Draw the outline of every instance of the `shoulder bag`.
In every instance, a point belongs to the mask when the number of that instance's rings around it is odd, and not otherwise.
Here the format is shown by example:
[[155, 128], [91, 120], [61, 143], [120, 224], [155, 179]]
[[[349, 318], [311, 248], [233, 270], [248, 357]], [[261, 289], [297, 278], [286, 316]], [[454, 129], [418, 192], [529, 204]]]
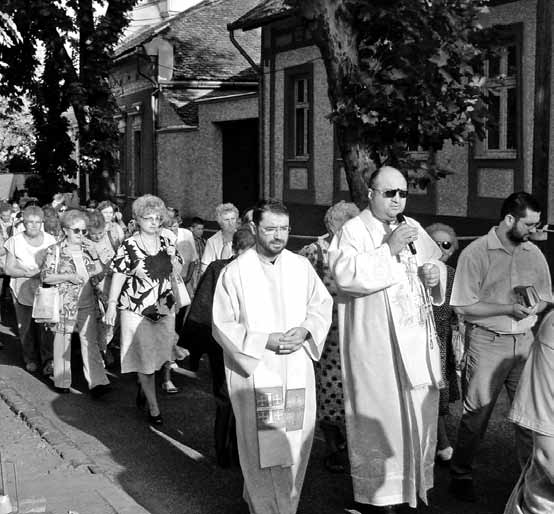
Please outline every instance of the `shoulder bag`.
[[[60, 322], [60, 294], [57, 286], [45, 287], [41, 286], [36, 289], [33, 303], [32, 316], [36, 323], [43, 323], [54, 324]], [[59, 247], [57, 244], [56, 247], [55, 270], [57, 272], [59, 261]]]

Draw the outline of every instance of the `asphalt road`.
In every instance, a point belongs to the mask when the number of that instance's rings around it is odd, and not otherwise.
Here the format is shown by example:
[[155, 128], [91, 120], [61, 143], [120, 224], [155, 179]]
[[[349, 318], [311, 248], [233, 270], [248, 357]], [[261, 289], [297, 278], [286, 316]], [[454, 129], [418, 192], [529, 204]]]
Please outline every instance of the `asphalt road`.
[[[54, 392], [49, 381], [28, 373], [22, 367], [18, 342], [9, 326], [0, 325], [0, 336], [6, 347], [0, 351], [0, 376], [44, 414], [82, 450], [96, 462], [98, 468], [153, 514], [247, 514], [248, 510], [241, 499], [242, 481], [239, 469], [223, 470], [216, 466], [212, 436], [214, 409], [207, 364], [203, 362], [197, 377], [175, 372], [173, 379], [181, 391], [176, 395], [160, 395], [164, 424], [160, 430], [149, 427], [143, 414], [135, 408], [136, 385], [134, 376], [111, 373], [113, 391], [100, 400], [91, 400], [81, 374], [75, 369], [73, 394], [61, 395]], [[432, 514], [500, 514], [518, 475], [511, 425], [505, 419], [507, 404], [505, 394], [495, 411], [477, 463], [477, 486], [482, 500], [476, 504], [466, 504], [452, 500], [447, 493], [448, 469], [437, 467], [435, 473], [436, 485], [431, 495], [429, 507], [420, 507], [419, 512]], [[353, 499], [348, 475], [336, 475], [325, 471], [322, 464], [324, 449], [321, 437], [317, 433], [299, 508], [299, 514], [340, 514]], [[454, 438], [460, 405], [456, 403], [448, 427]]]

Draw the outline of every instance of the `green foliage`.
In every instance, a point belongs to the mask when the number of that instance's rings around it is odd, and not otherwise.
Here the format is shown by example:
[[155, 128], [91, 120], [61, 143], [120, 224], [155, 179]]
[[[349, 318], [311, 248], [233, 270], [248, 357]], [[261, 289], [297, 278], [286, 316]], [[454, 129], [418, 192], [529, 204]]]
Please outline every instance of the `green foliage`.
[[[115, 117], [117, 106], [109, 86], [109, 75], [112, 53], [128, 21], [127, 14], [138, 0], [68, 0], [64, 3], [57, 0], [4, 0], [2, 10], [25, 37], [8, 45], [0, 45], [0, 63], [6, 63], [0, 82], [0, 95], [9, 99], [13, 106], [21, 107], [21, 95], [28, 94], [33, 100], [33, 115], [37, 132], [35, 155], [37, 169], [46, 179], [47, 187], [56, 187], [64, 181], [64, 176], [74, 176], [78, 165], [74, 160], [74, 146], [69, 135], [68, 111], [72, 110], [78, 127], [79, 153], [79, 168], [90, 174], [92, 183], [106, 173], [112, 177], [118, 166], [117, 155], [118, 138]], [[39, 54], [44, 54], [44, 68], [38, 79]], [[0, 16], [0, 38], [2, 33], [2, 20]]]
[[31, 108], [37, 133], [37, 140], [34, 151], [37, 171], [45, 180], [49, 195], [56, 192], [65, 175], [72, 177], [76, 176], [77, 164], [72, 157], [74, 150], [74, 145], [68, 131], [70, 123], [65, 114], [68, 110], [70, 105], [69, 95], [65, 86], [65, 77], [59, 74], [59, 69], [54, 56], [48, 48], [45, 56], [43, 73], [34, 90], [34, 100]]
[[[330, 118], [338, 126], [357, 133], [359, 140], [366, 143], [377, 167], [385, 164], [410, 166], [427, 180], [435, 179], [448, 172], [437, 167], [435, 154], [448, 140], [455, 144], [463, 144], [474, 137], [484, 137], [486, 103], [483, 96], [485, 80], [481, 73], [484, 33], [477, 18], [485, 8], [486, 0], [341, 0], [287, 0], [308, 20], [326, 63], [329, 79], [329, 94], [333, 108]], [[430, 158], [423, 163], [409, 158], [409, 150], [430, 151]], [[340, 23], [350, 31], [348, 40], [343, 40], [340, 32], [331, 29]]]
[[6, 98], [0, 98], [0, 171], [11, 172], [19, 172], [19, 170], [29, 171], [32, 167], [32, 154], [35, 141], [35, 136], [33, 126], [33, 121], [28, 106], [28, 102], [23, 102], [19, 110], [13, 108], [10, 103]]

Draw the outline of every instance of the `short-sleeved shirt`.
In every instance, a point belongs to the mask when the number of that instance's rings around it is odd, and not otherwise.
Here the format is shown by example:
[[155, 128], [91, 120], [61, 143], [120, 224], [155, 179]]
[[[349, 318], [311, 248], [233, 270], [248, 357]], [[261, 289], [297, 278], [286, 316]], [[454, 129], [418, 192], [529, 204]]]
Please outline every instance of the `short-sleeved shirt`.
[[201, 269], [203, 273], [209, 264], [215, 260], [220, 259], [227, 259], [233, 256], [232, 245], [232, 241], [225, 242], [224, 240], [222, 231], [221, 230], [217, 232], [207, 240], [204, 252], [201, 258]]
[[[20, 266], [28, 270], [36, 270], [38, 274], [46, 255], [46, 249], [50, 246], [56, 244], [56, 239], [51, 235], [47, 233], [43, 233], [43, 243], [39, 246], [34, 246], [28, 243], [23, 232], [19, 232], [12, 236], [5, 242], [4, 246], [8, 253], [12, 254]], [[20, 304], [29, 306], [33, 305], [34, 295], [36, 290], [40, 283], [38, 278], [19, 277], [10, 279], [10, 286], [15, 297]]]
[[170, 278], [173, 269], [168, 249], [170, 243], [164, 238], [160, 236], [160, 251], [155, 255], [149, 255], [142, 246], [140, 242], [140, 236], [136, 234], [125, 240], [118, 249], [111, 266], [113, 272], [126, 275], [126, 279], [122, 288], [119, 300], [119, 308], [132, 311], [155, 321], [170, 313], [175, 303], [172, 291]]
[[[548, 302], [552, 301], [551, 277], [545, 257], [536, 245], [528, 241], [517, 245], [511, 253], [502, 244], [496, 233], [497, 227], [493, 227], [488, 234], [479, 238], [462, 251], [457, 264], [450, 305], [460, 307], [472, 305], [480, 301], [507, 305], [517, 303], [517, 297], [514, 291], [515, 286], [534, 286], [541, 300]], [[509, 315], [503, 315], [484, 317], [464, 315], [465, 320], [495, 332], [509, 334], [523, 333], [530, 329], [536, 321], [536, 316], [531, 316], [519, 321]]]
[[161, 230], [161, 235], [169, 240], [171, 244], [175, 245], [185, 263], [189, 264], [199, 259], [193, 235], [190, 230], [180, 227], [178, 227], [177, 235], [172, 231], [165, 228]]

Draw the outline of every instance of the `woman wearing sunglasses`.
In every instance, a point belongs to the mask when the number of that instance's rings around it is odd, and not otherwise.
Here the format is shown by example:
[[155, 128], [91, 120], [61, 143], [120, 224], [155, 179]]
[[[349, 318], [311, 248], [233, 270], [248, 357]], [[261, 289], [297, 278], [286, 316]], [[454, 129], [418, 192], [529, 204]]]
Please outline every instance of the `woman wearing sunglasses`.
[[456, 234], [453, 228], [441, 223], [435, 223], [426, 228], [427, 232], [439, 247], [442, 253], [440, 260], [446, 264], [447, 272], [446, 292], [444, 304], [440, 306], [433, 306], [437, 335], [439, 341], [442, 373], [446, 387], [440, 390], [438, 427], [437, 434], [437, 445], [436, 458], [439, 463], [447, 463], [452, 459], [453, 450], [446, 432], [446, 417], [449, 413], [449, 404], [459, 399], [459, 394], [456, 371], [456, 365], [452, 347], [453, 326], [457, 326], [457, 316], [450, 305], [450, 300], [455, 272], [454, 268], [447, 263], [458, 249], [458, 243]]
[[107, 392], [109, 381], [105, 373], [103, 361], [98, 344], [98, 322], [99, 314], [94, 290], [90, 278], [102, 272], [102, 267], [94, 246], [86, 239], [88, 218], [84, 212], [77, 210], [69, 210], [61, 216], [61, 224], [64, 237], [61, 241], [49, 248], [41, 272], [43, 284], [57, 285], [60, 296], [60, 321], [52, 328], [55, 333], [54, 342], [54, 384], [59, 392], [67, 393], [71, 384], [71, 336], [73, 332], [79, 333], [84, 375], [93, 397], [98, 397]]

